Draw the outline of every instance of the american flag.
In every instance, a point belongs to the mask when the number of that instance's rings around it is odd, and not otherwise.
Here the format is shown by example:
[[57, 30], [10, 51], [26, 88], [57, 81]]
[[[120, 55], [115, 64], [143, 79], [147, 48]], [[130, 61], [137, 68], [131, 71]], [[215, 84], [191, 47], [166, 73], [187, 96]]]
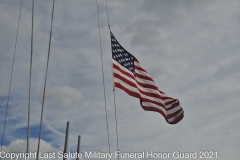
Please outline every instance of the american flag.
[[134, 97], [139, 98], [142, 108], [147, 111], [152, 111], [159, 112], [165, 119], [169, 124], [175, 124], [182, 120], [184, 116], [184, 112], [180, 104], [178, 99], [175, 99], [166, 95], [165, 93], [158, 89], [153, 80], [146, 71], [146, 70], [142, 68], [138, 60], [121, 46], [114, 36], [110, 30], [111, 39], [112, 55], [112, 60], [113, 76], [114, 86], [123, 90], [129, 95]]

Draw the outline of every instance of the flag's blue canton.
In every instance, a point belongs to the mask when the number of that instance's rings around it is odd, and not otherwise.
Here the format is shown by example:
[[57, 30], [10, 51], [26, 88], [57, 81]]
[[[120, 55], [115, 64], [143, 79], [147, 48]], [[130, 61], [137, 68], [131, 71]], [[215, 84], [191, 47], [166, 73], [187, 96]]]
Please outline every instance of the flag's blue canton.
[[135, 71], [134, 64], [135, 57], [125, 50], [118, 42], [115, 38], [111, 32], [112, 49], [112, 58], [124, 67], [130, 71], [135, 75]]

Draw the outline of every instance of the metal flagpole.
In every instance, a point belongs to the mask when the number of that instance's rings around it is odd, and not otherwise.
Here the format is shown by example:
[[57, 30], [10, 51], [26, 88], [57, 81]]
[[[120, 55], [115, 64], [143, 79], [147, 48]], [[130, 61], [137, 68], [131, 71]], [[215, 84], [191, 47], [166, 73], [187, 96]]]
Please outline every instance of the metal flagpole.
[[39, 154], [41, 139], [41, 138], [42, 122], [44, 109], [45, 95], [46, 90], [46, 86], [47, 80], [48, 70], [50, 55], [51, 44], [52, 30], [53, 18], [54, 12], [54, 8], [55, 0], [53, 0], [52, 12], [51, 23], [50, 35], [49, 40], [48, 55], [47, 59], [47, 63], [45, 75], [44, 89], [43, 93], [42, 106], [41, 113], [40, 122], [39, 135], [38, 139], [37, 154], [36, 160], [40, 159], [39, 158]]
[[[64, 150], [64, 154], [67, 153], [68, 147], [68, 140], [69, 126], [70, 122], [68, 120], [66, 130], [65, 141]], [[67, 160], [67, 157], [66, 159], [64, 155], [63, 160]]]
[[[13, 54], [12, 65], [10, 77], [10, 81], [8, 91], [7, 101], [6, 108], [5, 116], [4, 121], [4, 125], [2, 135], [1, 148], [0, 153], [4, 150], [2, 150], [4, 143], [3, 145], [4, 141], [4, 138], [6, 126], [7, 118], [9, 102], [11, 90], [12, 81], [14, 68], [15, 57], [16, 53], [17, 43], [18, 39], [19, 27], [21, 16], [22, 4], [22, 0], [21, 1], [20, 10], [19, 15], [17, 28], [17, 32], [15, 42], [14, 52]], [[1, 160], [2, 156], [1, 158], [1, 153], [0, 155], [0, 160]]]
[[[78, 138], [77, 153], [77, 155], [80, 153], [80, 143], [81, 135], [79, 135]], [[76, 159], [76, 160], [80, 160], [79, 159], [78, 155]]]
[[28, 121], [27, 136], [27, 148], [26, 153], [29, 153], [29, 145], [30, 129], [30, 113], [31, 97], [31, 86], [32, 70], [32, 65], [33, 49], [33, 32], [34, 16], [34, 0], [32, 0], [32, 26], [31, 41], [31, 51], [30, 66], [30, 70], [29, 85], [29, 93], [28, 108]]
[[98, 1], [96, 0], [97, 10], [98, 20], [99, 36], [100, 46], [101, 56], [102, 72], [103, 84], [104, 94], [105, 110], [106, 118], [107, 130], [108, 142], [109, 152], [110, 154], [110, 148], [111, 150], [110, 144], [109, 131], [108, 116], [107, 111], [106, 94], [105, 85], [104, 74], [103, 61], [102, 48], [101, 41], [100, 26], [99, 14], [98, 5]]
[[[106, 6], [107, 16], [108, 22], [108, 26], [110, 34], [110, 57], [111, 61], [112, 73], [112, 83], [113, 85], [114, 99], [115, 115], [115, 120], [116, 130], [117, 146], [117, 151], [119, 151], [118, 135], [118, 128], [117, 123], [118, 125], [117, 120], [117, 110], [116, 106], [115, 91], [114, 76], [113, 69], [112, 50], [112, 45], [111, 34], [110, 23], [109, 19], [108, 10], [107, 0], [105, 0]], [[119, 160], [119, 156], [118, 155], [118, 160]]]
[[[107, 26], [109, 26], [110, 36], [110, 50], [111, 58], [110, 56], [111, 61], [112, 73], [112, 79], [113, 89], [114, 95], [113, 93], [114, 97], [114, 100], [115, 114], [116, 131], [117, 145], [117, 151], [119, 151], [118, 137], [118, 133], [117, 120], [117, 110], [116, 106], [115, 91], [114, 76], [113, 69], [112, 54], [112, 47], [111, 38], [111, 34], [110, 25]], [[118, 155], [118, 160], [119, 160], [119, 156]]]

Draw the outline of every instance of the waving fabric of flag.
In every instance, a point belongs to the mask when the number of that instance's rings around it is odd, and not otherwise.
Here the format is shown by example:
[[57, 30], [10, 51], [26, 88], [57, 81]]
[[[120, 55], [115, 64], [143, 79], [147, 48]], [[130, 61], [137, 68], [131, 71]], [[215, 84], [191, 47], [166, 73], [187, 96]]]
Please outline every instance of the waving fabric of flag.
[[184, 116], [184, 112], [178, 100], [168, 96], [165, 93], [158, 89], [153, 80], [146, 71], [146, 70], [142, 68], [138, 60], [131, 54], [124, 49], [119, 43], [114, 36], [110, 30], [111, 39], [112, 55], [113, 78], [114, 82], [114, 86], [123, 90], [129, 95], [134, 97], [139, 98], [142, 108], [147, 111], [152, 111], [159, 112], [165, 119], [169, 124], [175, 124], [182, 120]]

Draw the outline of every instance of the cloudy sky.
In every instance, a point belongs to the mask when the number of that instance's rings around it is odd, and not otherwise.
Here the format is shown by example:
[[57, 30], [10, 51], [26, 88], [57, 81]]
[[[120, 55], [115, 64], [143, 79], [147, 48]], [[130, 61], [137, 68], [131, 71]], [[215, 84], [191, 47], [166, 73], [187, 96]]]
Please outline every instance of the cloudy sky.
[[[240, 1], [205, 0], [199, 1], [181, 0], [177, 1], [167, 0], [108, 0], [108, 6], [109, 18], [112, 32], [123, 47], [135, 56], [152, 77], [160, 90], [173, 97], [179, 99], [185, 113], [184, 119], [176, 125], [169, 125], [159, 113], [144, 111], [139, 104], [139, 100], [130, 96], [116, 88], [116, 101], [117, 111], [119, 148], [121, 152], [137, 152], [148, 151], [173, 153], [174, 151], [187, 152], [213, 151], [218, 153], [218, 160], [238, 160], [240, 155], [240, 131], [239, 127], [240, 121], [240, 85], [239, 80], [240, 76]], [[75, 153], [77, 146], [77, 137], [81, 134], [81, 152], [92, 150], [108, 152], [108, 139], [106, 125], [101, 67], [101, 57], [98, 26], [97, 7], [95, 0], [55, 0], [55, 6], [51, 50], [47, 83], [41, 142], [41, 150], [47, 152], [63, 150], [66, 124], [70, 120], [69, 150]], [[3, 148], [7, 152], [21, 152], [26, 150], [26, 143], [29, 69], [31, 42], [31, 24], [32, 0], [23, 0], [22, 9], [12, 82]], [[35, 0], [32, 85], [31, 96], [31, 122], [30, 147], [32, 151], [36, 151], [39, 126], [49, 38], [52, 3], [50, 0]], [[0, 0], [0, 132], [1, 140], [4, 123], [14, 47], [17, 31], [18, 18], [20, 9], [20, 0]], [[110, 54], [110, 41], [106, 8], [104, 0], [98, 0], [99, 5], [100, 23], [102, 42], [103, 63], [105, 78], [106, 100], [108, 115], [111, 153], [117, 149], [115, 123]], [[175, 159], [171, 155], [170, 159]]]

